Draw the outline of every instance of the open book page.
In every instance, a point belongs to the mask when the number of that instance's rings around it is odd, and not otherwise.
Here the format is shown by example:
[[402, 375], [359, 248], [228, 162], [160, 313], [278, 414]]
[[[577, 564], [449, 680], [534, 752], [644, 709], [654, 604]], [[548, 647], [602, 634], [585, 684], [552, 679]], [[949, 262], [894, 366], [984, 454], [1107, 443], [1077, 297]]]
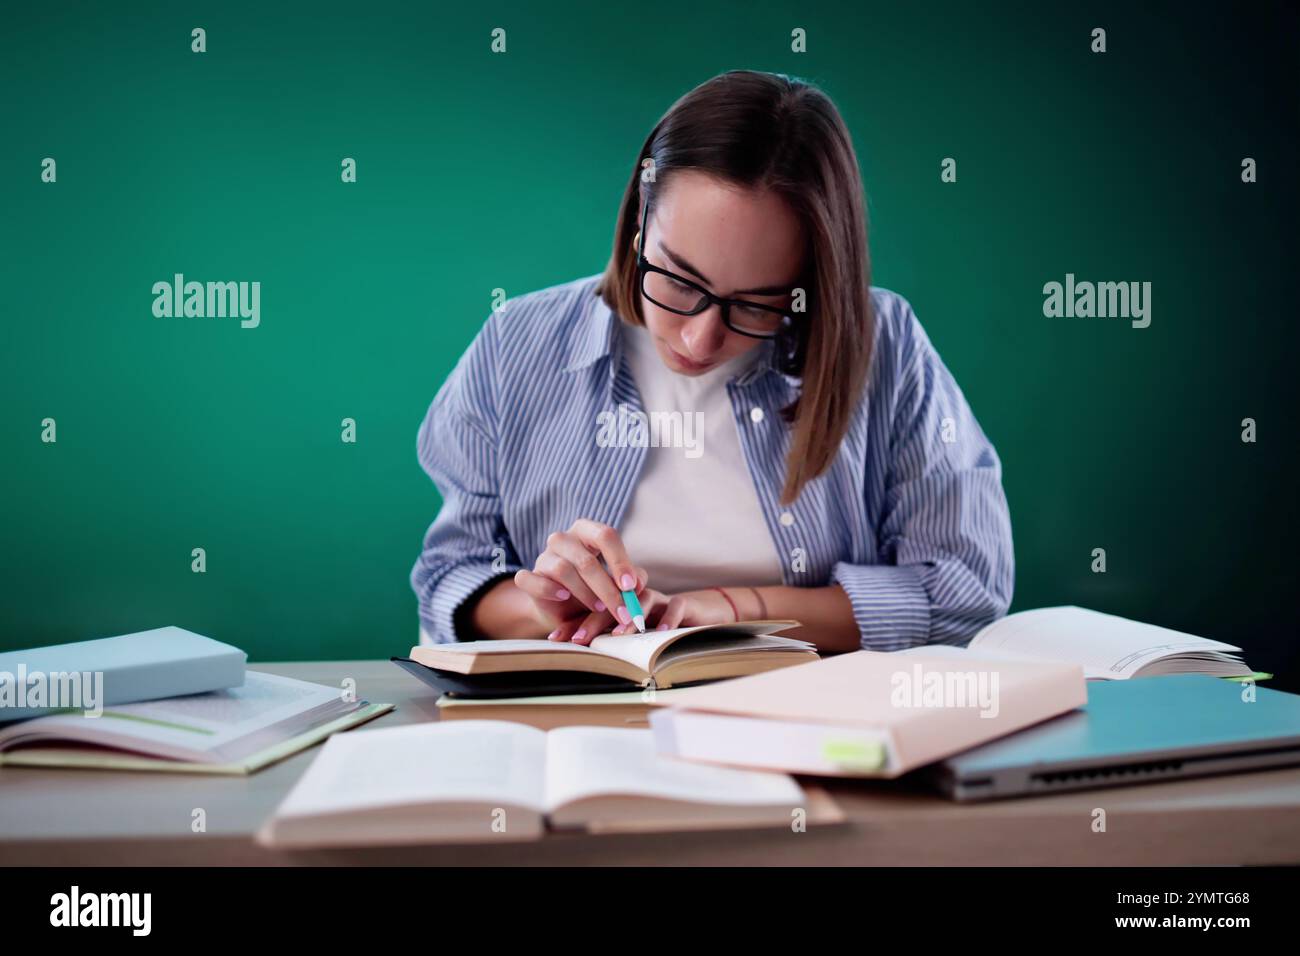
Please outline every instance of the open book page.
[[[593, 650], [628, 662], [650, 674], [662, 651], [682, 638], [701, 631], [717, 631], [716, 646], [735, 645], [743, 641], [745, 647], [758, 646], [751, 638], [793, 626], [798, 622], [790, 621], [746, 621], [722, 626], [714, 625], [689, 627], [625, 635], [604, 635], [596, 637], [591, 644]], [[799, 643], [783, 639], [772, 639], [769, 643], [781, 645]], [[738, 631], [746, 634], [745, 639], [734, 636]], [[691, 647], [697, 649], [697, 641], [690, 641]], [[728, 631], [732, 636], [725, 636]]]
[[169, 756], [194, 755], [197, 759], [227, 744], [340, 699], [340, 689], [254, 671], [246, 671], [244, 684], [230, 689], [145, 702], [111, 705], [98, 718], [85, 717], [82, 712], [44, 716], [12, 725], [0, 733], [0, 746], [40, 739], [64, 739], [121, 746]]
[[394, 709], [394, 705], [387, 703], [363, 703], [358, 707], [308, 730], [255, 749], [228, 762], [184, 760], [94, 746], [71, 746], [61, 743], [50, 746], [30, 746], [0, 752], [0, 766], [31, 766], [140, 771], [210, 775], [247, 775], [325, 741], [332, 735], [367, 722]]
[[1032, 658], [1080, 663], [1087, 678], [1125, 679], [1131, 677], [1144, 666], [1162, 658], [1178, 654], [1215, 652], [1229, 654], [1239, 652], [1240, 648], [1228, 644], [1073, 606], [1029, 610], [1010, 615], [981, 630], [969, 643], [971, 652], [995, 651]]
[[[705, 657], [736, 648], [738, 643], [734, 637], [714, 637], [708, 633], [675, 643], [663, 650], [654, 661], [655, 671], [661, 670], [670, 662], [697, 657]], [[801, 650], [815, 650], [815, 644], [774, 635], [758, 635], [743, 639], [743, 650], [748, 651], [766, 649]]]
[[540, 812], [544, 798], [546, 733], [525, 725], [500, 721], [468, 720], [444, 723], [424, 723], [378, 730], [361, 730], [333, 736], [276, 812], [278, 818], [379, 808], [451, 802], [522, 806]]
[[[698, 632], [718, 632], [720, 640], [733, 645], [758, 646], [751, 638], [798, 626], [798, 622], [785, 620], [768, 621], [748, 621], [725, 625], [697, 626], [624, 635], [605, 634], [598, 636], [587, 646], [541, 639], [521, 639], [487, 640], [441, 644], [431, 648], [417, 647], [412, 649], [412, 658], [428, 664], [441, 655], [510, 655], [542, 652], [560, 654], [590, 654], [618, 659], [634, 666], [649, 675], [661, 651], [682, 638]], [[764, 643], [791, 644], [813, 647], [810, 643], [781, 638], [769, 638]]]
[[783, 774], [690, 763], [657, 754], [652, 731], [645, 729], [625, 729], [590, 727], [564, 727], [547, 732], [546, 810], [552, 812], [568, 803], [595, 796], [632, 795], [695, 803], [743, 806], [764, 805], [801, 805], [804, 793], [791, 777]]
[[591, 653], [590, 647], [569, 642], [550, 641], [544, 638], [535, 639], [490, 639], [439, 644], [431, 648], [441, 654], [461, 654], [466, 655], [489, 654], [533, 653], [540, 651], [548, 651], [587, 654]]

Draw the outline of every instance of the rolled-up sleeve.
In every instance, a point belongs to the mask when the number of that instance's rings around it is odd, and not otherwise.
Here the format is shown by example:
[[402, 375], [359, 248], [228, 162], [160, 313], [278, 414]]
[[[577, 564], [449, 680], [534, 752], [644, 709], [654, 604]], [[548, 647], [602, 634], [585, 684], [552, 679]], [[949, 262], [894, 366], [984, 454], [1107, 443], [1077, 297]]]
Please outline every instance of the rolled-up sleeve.
[[831, 576], [848, 594], [861, 635], [861, 647], [871, 650], [897, 650], [924, 644], [965, 644], [981, 628], [1007, 612], [1014, 588], [1014, 558], [1009, 510], [1001, 481], [1001, 462], [975, 418], [963, 394], [910, 309], [904, 306], [890, 354], [876, 357], [886, 365], [886, 394], [874, 396], [891, 410], [882, 510], [877, 523], [878, 563], [836, 563]]
[[442, 496], [442, 507], [424, 536], [422, 551], [409, 577], [417, 598], [422, 629], [436, 643], [453, 642], [466, 636], [457, 633], [456, 612], [468, 598], [495, 578], [514, 574], [521, 566], [503, 523], [497, 468], [497, 418], [495, 404], [495, 329], [491, 317], [437, 393], [419, 430], [416, 455]]

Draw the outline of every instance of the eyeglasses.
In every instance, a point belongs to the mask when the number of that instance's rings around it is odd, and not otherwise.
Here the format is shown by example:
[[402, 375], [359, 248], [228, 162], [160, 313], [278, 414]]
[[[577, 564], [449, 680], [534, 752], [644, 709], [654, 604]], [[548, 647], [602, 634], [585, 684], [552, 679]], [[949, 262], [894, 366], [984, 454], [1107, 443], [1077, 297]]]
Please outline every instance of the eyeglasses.
[[644, 256], [649, 205], [646, 201], [638, 242], [637, 263], [640, 290], [648, 300], [662, 308], [679, 315], [697, 315], [715, 304], [719, 305], [723, 323], [729, 329], [745, 336], [762, 339], [772, 339], [795, 323], [788, 310], [739, 299], [728, 299], [717, 296], [688, 278], [651, 264]]

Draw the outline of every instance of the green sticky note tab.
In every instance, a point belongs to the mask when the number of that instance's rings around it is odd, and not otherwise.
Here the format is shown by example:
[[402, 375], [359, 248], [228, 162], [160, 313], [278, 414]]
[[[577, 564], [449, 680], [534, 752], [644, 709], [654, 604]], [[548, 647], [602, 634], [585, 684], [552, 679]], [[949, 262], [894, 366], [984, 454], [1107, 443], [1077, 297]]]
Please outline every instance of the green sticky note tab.
[[829, 738], [823, 741], [821, 748], [821, 756], [828, 762], [844, 770], [860, 772], [867, 772], [880, 769], [885, 764], [885, 748], [880, 742]]
[[1260, 672], [1253, 672], [1251, 675], [1226, 677], [1225, 680], [1240, 682], [1251, 681], [1258, 681], [1271, 679], [1274, 675], [1270, 673]]

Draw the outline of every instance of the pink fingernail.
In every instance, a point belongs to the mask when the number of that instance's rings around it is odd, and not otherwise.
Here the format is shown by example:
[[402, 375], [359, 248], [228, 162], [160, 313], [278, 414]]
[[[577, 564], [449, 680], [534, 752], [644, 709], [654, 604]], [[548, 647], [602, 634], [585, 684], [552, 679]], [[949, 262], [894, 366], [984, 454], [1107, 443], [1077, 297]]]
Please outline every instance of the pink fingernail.
[[556, 598], [560, 600], [567, 600], [570, 596], [570, 592], [567, 590], [562, 588], [557, 590], [555, 594]]
[[557, 636], [559, 632], [558, 628], [552, 631], [548, 636], [548, 640], [552, 640], [552, 641], [556, 640]]
[[621, 576], [620, 584], [623, 590], [630, 590], [634, 588], [636, 582], [632, 576], [626, 573]]
[[598, 612], [602, 612], [606, 610], [605, 604], [601, 601], [597, 600], [594, 606], [594, 610]]
[[573, 636], [571, 639], [573, 643], [581, 643], [585, 639], [587, 632], [586, 627], [579, 629]]
[[658, 630], [665, 630], [667, 629], [666, 624], [660, 624], [657, 629]]
[[620, 606], [615, 610], [615, 614], [621, 623], [625, 625], [631, 623], [631, 614], [625, 606]]

